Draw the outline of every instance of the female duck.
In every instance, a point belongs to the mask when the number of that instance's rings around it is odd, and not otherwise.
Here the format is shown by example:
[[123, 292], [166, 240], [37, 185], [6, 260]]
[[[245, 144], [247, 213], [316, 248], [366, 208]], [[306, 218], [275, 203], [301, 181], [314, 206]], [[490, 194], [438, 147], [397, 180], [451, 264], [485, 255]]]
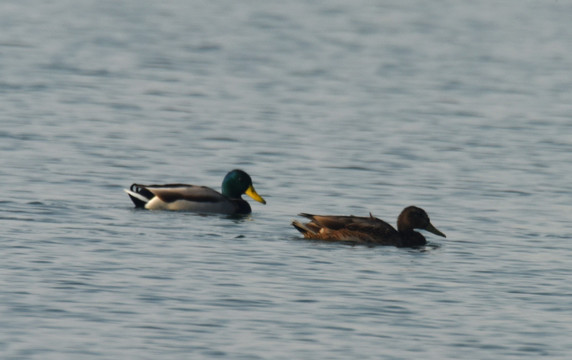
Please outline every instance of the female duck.
[[446, 236], [432, 225], [427, 214], [423, 209], [413, 206], [409, 206], [404, 209], [398, 217], [397, 230], [387, 223], [371, 215], [367, 217], [345, 216], [330, 216], [314, 215], [303, 213], [298, 215], [311, 219], [311, 221], [305, 224], [295, 221], [291, 224], [303, 234], [304, 238], [379, 245], [390, 245], [400, 247], [413, 247], [424, 246], [427, 242], [423, 235], [413, 229], [423, 229], [439, 236]]
[[143, 208], [151, 210], [180, 210], [204, 213], [237, 214], [251, 214], [251, 207], [241, 196], [245, 194], [257, 201], [265, 204], [266, 202], [254, 189], [251, 178], [246, 172], [237, 169], [229, 172], [225, 177], [222, 183], [222, 194], [208, 187], [188, 184], [144, 185], [138, 184], [132, 184], [129, 190], [125, 190], [137, 208]]

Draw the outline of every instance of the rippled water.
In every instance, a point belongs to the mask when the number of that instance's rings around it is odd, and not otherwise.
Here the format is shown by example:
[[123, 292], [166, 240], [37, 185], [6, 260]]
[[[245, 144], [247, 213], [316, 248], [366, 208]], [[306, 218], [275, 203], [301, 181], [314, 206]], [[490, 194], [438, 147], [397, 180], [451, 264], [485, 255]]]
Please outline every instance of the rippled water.
[[[254, 2], [168, 1], [29, 1], [0, 3], [0, 177], [3, 191], [0, 197], [0, 358], [5, 359], [258, 359], [566, 358], [572, 350], [571, 223], [572, 83], [571, 6], [565, 1], [523, 1], [462, 3], [450, 1]], [[447, 240], [429, 235], [430, 245], [420, 250], [330, 244], [303, 240], [289, 223], [300, 212], [366, 215], [371, 212], [393, 224], [400, 210], [411, 203], [425, 208]], [[243, 219], [182, 213], [135, 211], [122, 189], [133, 183], [189, 182], [218, 188], [227, 170], [239, 167], [249, 172], [267, 205], [252, 203], [253, 214]]]

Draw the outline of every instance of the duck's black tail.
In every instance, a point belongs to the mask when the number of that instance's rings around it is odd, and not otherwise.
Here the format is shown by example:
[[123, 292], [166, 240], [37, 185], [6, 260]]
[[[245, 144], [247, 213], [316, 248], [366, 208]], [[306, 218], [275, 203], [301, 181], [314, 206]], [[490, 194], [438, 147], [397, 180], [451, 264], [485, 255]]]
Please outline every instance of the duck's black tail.
[[129, 196], [136, 208], [144, 208], [148, 201], [154, 197], [153, 193], [146, 189], [144, 185], [136, 184], [135, 183], [131, 185], [129, 190], [125, 189], [124, 190]]

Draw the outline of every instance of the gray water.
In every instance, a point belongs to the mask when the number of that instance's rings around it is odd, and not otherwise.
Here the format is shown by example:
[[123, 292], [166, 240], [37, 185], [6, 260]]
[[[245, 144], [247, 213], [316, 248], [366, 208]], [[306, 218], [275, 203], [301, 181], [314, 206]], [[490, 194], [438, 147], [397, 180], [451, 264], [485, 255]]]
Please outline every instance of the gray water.
[[[570, 220], [572, 193], [572, 42], [572, 5], [567, 1], [289, 1], [285, 2], [139, 1], [3, 1], [0, 8], [0, 359], [478, 359], [567, 358], [572, 351], [572, 227]], [[290, 224], [299, 212], [366, 215], [370, 212], [392, 224], [403, 207], [413, 204], [423, 207], [447, 239], [426, 234], [431, 244], [422, 249], [353, 246], [304, 240]], [[136, 211], [122, 189], [133, 183], [187, 182], [219, 188], [225, 173], [234, 167], [248, 171], [268, 205], [251, 202], [254, 213], [243, 219], [185, 213]]]

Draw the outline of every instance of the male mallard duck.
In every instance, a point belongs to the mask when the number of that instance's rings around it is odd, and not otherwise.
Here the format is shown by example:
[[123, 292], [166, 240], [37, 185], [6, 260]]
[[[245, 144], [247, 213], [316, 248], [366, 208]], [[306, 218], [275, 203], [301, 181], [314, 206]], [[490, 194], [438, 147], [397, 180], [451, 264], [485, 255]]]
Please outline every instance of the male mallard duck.
[[137, 208], [143, 208], [151, 210], [183, 210], [203, 213], [246, 214], [251, 213], [251, 206], [240, 197], [245, 194], [257, 201], [265, 204], [266, 202], [254, 189], [251, 178], [246, 172], [237, 169], [229, 172], [225, 177], [222, 183], [222, 194], [206, 186], [182, 184], [148, 185], [132, 184], [129, 190], [125, 190]]
[[397, 220], [397, 230], [387, 223], [371, 215], [367, 217], [347, 216], [325, 216], [302, 213], [298, 215], [311, 219], [308, 223], [304, 224], [293, 220], [292, 225], [303, 234], [305, 238], [312, 239], [383, 245], [391, 245], [399, 247], [414, 247], [426, 245], [426, 240], [423, 235], [413, 229], [423, 229], [443, 237], [447, 237], [432, 225], [427, 214], [423, 209], [413, 206], [409, 206], [402, 211]]

